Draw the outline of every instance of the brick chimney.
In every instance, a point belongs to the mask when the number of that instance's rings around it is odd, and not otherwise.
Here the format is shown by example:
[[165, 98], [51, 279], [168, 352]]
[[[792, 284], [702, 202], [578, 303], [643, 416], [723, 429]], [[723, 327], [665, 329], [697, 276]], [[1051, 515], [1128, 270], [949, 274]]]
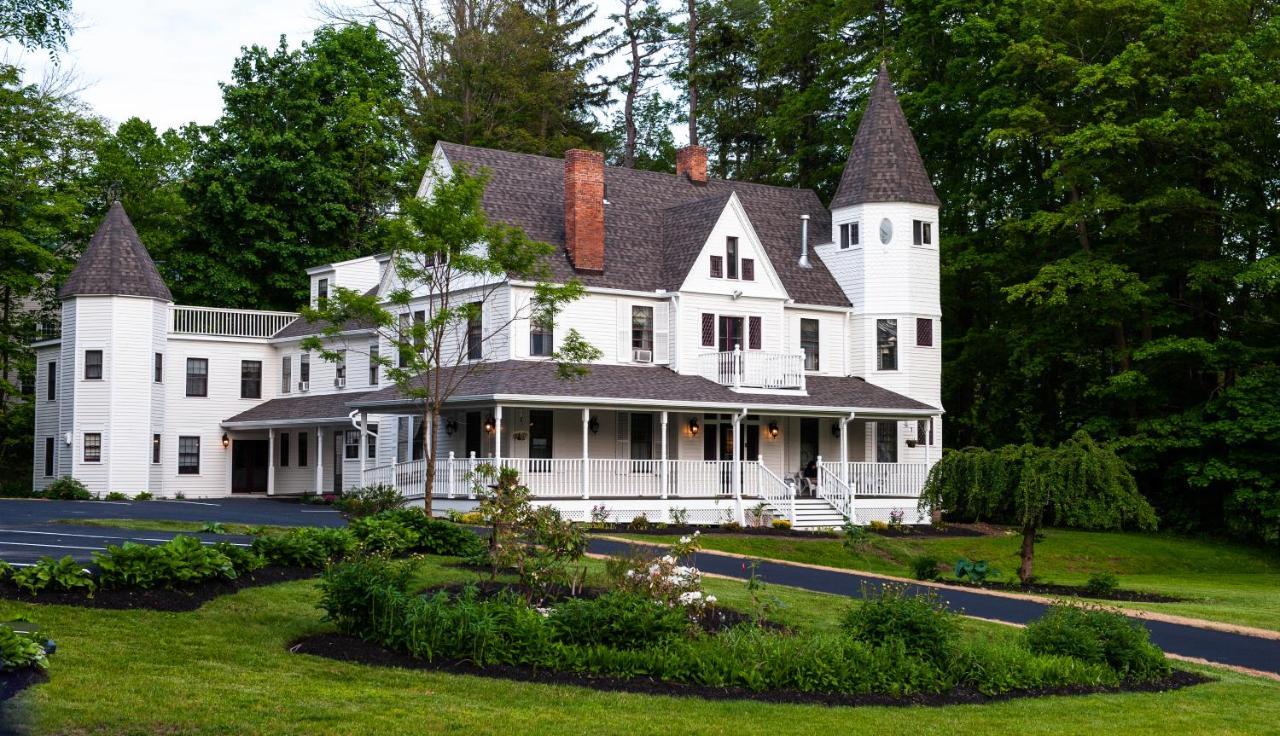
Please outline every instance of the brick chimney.
[[602, 153], [588, 150], [572, 149], [565, 152], [564, 161], [564, 185], [565, 245], [571, 262], [577, 271], [591, 273], [603, 273], [604, 266], [604, 158]]
[[677, 175], [687, 175], [690, 181], [700, 184], [704, 184], [708, 181], [707, 168], [707, 149], [701, 146], [692, 145], [681, 148], [677, 151], [676, 170]]

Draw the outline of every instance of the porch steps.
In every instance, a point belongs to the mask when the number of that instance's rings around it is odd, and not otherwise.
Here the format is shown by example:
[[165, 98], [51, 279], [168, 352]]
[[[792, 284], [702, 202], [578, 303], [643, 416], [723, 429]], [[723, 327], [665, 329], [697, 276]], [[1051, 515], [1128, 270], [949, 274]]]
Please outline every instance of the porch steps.
[[795, 503], [795, 519], [792, 526], [793, 529], [820, 529], [824, 528], [837, 529], [841, 528], [845, 522], [845, 517], [826, 501], [820, 498], [796, 498]]

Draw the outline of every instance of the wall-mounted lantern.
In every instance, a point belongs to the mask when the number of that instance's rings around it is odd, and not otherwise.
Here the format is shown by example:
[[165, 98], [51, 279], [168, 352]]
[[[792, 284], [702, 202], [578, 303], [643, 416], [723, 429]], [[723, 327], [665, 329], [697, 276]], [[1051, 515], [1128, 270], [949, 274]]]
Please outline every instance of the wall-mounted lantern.
[[688, 422], [688, 428], [691, 435], [696, 437], [698, 434], [700, 429], [699, 422], [697, 417], [692, 417]]
[[495, 431], [496, 425], [496, 421], [493, 415], [488, 415], [485, 420], [484, 425], [484, 429], [486, 433], [491, 434]]
[[457, 420], [453, 418], [448, 418], [445, 423], [445, 430], [447, 435], [451, 437], [456, 434], [458, 428], [458, 424]]
[[588, 423], [589, 432], [593, 435], [598, 434], [600, 427], [599, 421], [597, 417], [591, 417]]
[[221, 438], [221, 444], [224, 450], [229, 448], [230, 443], [230, 439], [228, 434], [224, 433]]
[[768, 431], [770, 437], [776, 439], [779, 434], [779, 426], [777, 421], [771, 421], [767, 427]]

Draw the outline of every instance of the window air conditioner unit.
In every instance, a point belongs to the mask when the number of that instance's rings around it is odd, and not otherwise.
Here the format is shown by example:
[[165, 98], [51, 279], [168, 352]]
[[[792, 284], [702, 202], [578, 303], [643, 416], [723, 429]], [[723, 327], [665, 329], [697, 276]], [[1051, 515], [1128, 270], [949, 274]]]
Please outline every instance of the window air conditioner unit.
[[652, 350], [636, 349], [633, 352], [633, 362], [642, 363], [651, 363], [653, 360]]
[[339, 388], [340, 389], [345, 388], [346, 382], [346, 377], [337, 377], [334, 381], [335, 388]]
[[309, 382], [305, 381], [299, 381], [297, 385], [298, 392], [307, 392], [309, 389]]

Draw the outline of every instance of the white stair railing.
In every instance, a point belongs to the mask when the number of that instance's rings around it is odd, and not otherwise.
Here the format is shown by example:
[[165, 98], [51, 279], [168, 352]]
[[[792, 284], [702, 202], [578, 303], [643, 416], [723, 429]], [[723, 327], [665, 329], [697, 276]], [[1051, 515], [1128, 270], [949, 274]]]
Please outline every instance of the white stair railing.
[[782, 480], [762, 463], [757, 462], [757, 468], [759, 495], [783, 518], [794, 525], [796, 520], [795, 509], [795, 486]]
[[839, 463], [832, 464], [823, 462], [819, 456], [817, 464], [818, 474], [817, 495], [828, 503], [847, 519], [856, 523], [855, 516], [855, 497], [849, 486], [842, 480], [839, 474]]

